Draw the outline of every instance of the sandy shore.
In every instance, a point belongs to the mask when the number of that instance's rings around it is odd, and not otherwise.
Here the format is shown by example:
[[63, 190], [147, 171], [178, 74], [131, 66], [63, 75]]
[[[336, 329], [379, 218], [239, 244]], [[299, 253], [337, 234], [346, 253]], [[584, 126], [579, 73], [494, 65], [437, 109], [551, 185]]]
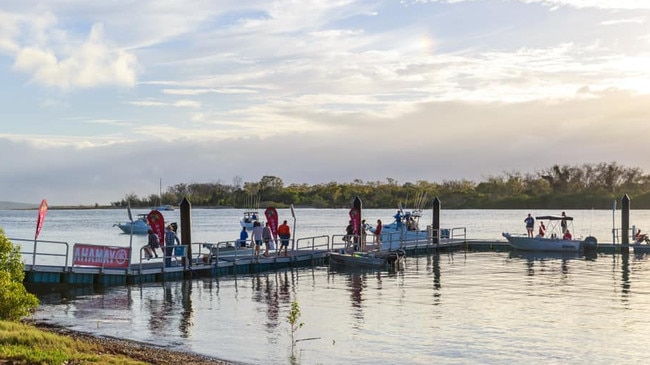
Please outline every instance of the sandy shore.
[[42, 330], [49, 331], [85, 342], [95, 344], [104, 353], [125, 355], [124, 356], [151, 364], [170, 365], [209, 364], [229, 365], [234, 363], [192, 353], [179, 351], [175, 351], [145, 343], [140, 342], [109, 337], [100, 337], [87, 333], [75, 331], [59, 326], [46, 323], [36, 322], [28, 323]]

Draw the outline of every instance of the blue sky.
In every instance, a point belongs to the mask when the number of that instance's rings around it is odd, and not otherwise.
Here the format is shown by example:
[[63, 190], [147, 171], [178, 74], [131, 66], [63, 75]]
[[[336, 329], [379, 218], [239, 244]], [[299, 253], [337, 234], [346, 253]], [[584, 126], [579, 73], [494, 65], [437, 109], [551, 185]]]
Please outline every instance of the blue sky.
[[180, 183], [258, 181], [264, 175], [278, 176], [287, 184], [395, 180], [399, 183], [464, 179], [477, 181], [506, 172], [534, 173], [555, 164], [613, 162], [650, 171], [647, 140], [650, 130], [650, 2], [617, 0], [381, 1], [145, 1], [7, 0], [0, 4], [0, 188], [0, 200], [36, 203], [46, 197], [51, 205], [109, 203], [132, 193], [142, 196], [158, 193], [159, 178], [165, 187]]

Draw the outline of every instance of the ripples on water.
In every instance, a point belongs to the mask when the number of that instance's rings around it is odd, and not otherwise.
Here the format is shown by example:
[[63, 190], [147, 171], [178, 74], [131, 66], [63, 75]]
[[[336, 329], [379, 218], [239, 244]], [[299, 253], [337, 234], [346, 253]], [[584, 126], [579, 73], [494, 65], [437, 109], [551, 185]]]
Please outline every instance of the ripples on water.
[[346, 271], [320, 267], [225, 278], [211, 278], [114, 288], [99, 292], [79, 288], [77, 297], [62, 299], [58, 293], [41, 296], [45, 303], [35, 317], [68, 325], [76, 329], [155, 343], [245, 363], [285, 364], [291, 361], [290, 331], [287, 317], [293, 299], [300, 304], [304, 326], [296, 332], [298, 338], [319, 338], [298, 343], [294, 362], [304, 364], [387, 364], [474, 363], [497, 364], [526, 363], [645, 363], [646, 354], [642, 345], [649, 334], [650, 306], [648, 275], [649, 265], [645, 256], [600, 255], [594, 259], [533, 256], [516, 253], [474, 252], [457, 252], [408, 258], [403, 271]]

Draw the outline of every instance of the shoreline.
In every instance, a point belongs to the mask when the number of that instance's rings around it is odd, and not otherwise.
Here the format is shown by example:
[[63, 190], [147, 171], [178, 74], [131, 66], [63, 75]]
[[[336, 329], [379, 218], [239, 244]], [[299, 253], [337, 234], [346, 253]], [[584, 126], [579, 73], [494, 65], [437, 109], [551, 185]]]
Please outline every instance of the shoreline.
[[232, 365], [236, 363], [208, 356], [186, 351], [179, 351], [147, 343], [131, 340], [107, 336], [99, 336], [86, 332], [73, 330], [59, 325], [28, 319], [22, 322], [41, 330], [51, 332], [83, 342], [92, 344], [100, 348], [102, 352], [117, 355], [121, 355], [136, 360], [155, 365], [186, 365], [190, 364], [213, 365]]

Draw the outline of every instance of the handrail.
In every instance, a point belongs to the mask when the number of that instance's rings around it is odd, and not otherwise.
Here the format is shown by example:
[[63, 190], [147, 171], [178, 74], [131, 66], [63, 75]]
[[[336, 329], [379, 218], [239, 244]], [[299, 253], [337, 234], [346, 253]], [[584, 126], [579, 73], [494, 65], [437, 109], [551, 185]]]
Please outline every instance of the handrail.
[[[30, 265], [25, 259], [27, 256], [31, 256], [31, 265], [32, 268], [37, 265], [37, 258], [40, 258], [44, 256], [57, 257], [61, 257], [65, 258], [64, 267], [68, 268], [70, 266], [68, 261], [69, 259], [69, 254], [70, 250], [68, 242], [60, 241], [35, 240], [29, 239], [7, 238], [13, 242], [26, 242], [33, 243], [33, 247], [32, 251], [22, 251], [22, 245], [20, 245], [21, 249], [21, 257], [23, 258], [23, 262], [27, 265]], [[61, 245], [65, 246], [65, 253], [60, 253], [44, 252], [39, 251], [40, 245], [39, 247], [39, 243], [44, 243], [48, 244]], [[61, 246], [53, 246], [57, 248]]]
[[[143, 258], [143, 252], [147, 247], [148, 249], [148, 245], [144, 245], [140, 248], [139, 253], [139, 268], [140, 272], [142, 272]], [[164, 264], [164, 260], [160, 262], [163, 267], [164, 267], [163, 262]], [[146, 260], [149, 261], [149, 259]]]
[[[300, 250], [301, 243], [303, 243], [307, 242], [308, 243], [304, 246], [307, 246], [308, 249], [310, 246], [312, 251], [315, 251], [317, 247], [325, 247], [325, 249], [329, 251], [331, 246], [330, 241], [330, 236], [324, 235], [319, 235], [321, 236], [316, 236], [310, 237], [300, 238], [296, 240], [296, 250]], [[318, 239], [322, 239], [323, 238], [327, 241], [323, 244], [316, 244], [316, 240]]]
[[203, 248], [208, 248], [208, 264], [218, 261], [220, 253], [226, 248], [235, 252], [234, 256], [235, 262], [239, 256], [239, 251], [250, 249], [250, 247], [246, 246], [242, 247], [237, 244], [241, 241], [239, 240], [231, 240], [227, 241], [222, 241], [215, 243], [210, 243], [206, 242], [202, 243], [198, 243], [199, 245], [199, 252], [197, 258], [204, 254]]

